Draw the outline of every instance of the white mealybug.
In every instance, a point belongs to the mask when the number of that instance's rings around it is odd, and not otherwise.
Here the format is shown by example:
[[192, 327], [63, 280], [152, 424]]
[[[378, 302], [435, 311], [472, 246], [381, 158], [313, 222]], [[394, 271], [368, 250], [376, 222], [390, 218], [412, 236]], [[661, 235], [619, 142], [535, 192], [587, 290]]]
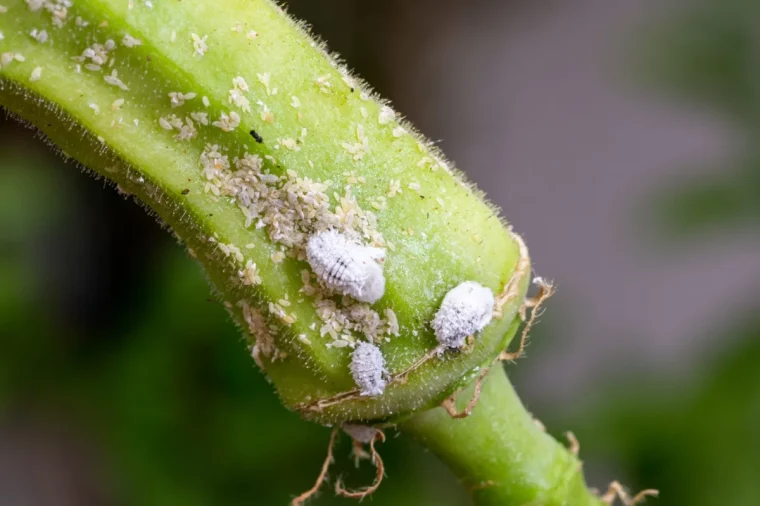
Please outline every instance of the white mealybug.
[[439, 343], [449, 348], [462, 348], [467, 337], [481, 330], [491, 321], [494, 303], [494, 296], [490, 289], [486, 288], [474, 281], [467, 281], [460, 284], [448, 292], [444, 298], [431, 324]]
[[383, 296], [385, 287], [385, 280], [380, 263], [384, 260], [385, 253], [382, 249], [360, 245], [350, 240], [340, 232], [332, 230], [314, 234], [309, 238], [306, 252], [308, 261], [317, 276], [330, 288], [363, 302], [374, 303]]
[[360, 387], [360, 394], [363, 396], [377, 396], [382, 395], [386, 386], [386, 381], [387, 371], [385, 367], [385, 360], [379, 348], [373, 344], [365, 342], [360, 342], [357, 346], [352, 355], [350, 370], [355, 383]]

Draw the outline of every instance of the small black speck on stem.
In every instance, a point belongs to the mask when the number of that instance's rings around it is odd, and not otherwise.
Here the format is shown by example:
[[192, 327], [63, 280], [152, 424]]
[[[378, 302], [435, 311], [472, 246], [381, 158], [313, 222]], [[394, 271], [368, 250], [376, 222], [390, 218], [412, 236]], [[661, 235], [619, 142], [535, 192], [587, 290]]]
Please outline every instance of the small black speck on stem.
[[257, 143], [263, 143], [263, 139], [255, 130], [251, 129], [249, 133], [255, 139]]

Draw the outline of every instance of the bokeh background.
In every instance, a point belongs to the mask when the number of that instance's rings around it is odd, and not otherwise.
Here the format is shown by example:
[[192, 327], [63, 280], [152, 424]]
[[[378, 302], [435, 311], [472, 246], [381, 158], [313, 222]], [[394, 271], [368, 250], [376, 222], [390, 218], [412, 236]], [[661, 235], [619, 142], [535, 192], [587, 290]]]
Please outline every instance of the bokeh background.
[[[615, 478], [632, 488], [659, 487], [662, 505], [760, 506], [760, 22], [760, 3], [748, 0], [608, 0], [414, 1], [292, 0], [288, 6], [431, 138], [491, 196], [530, 245], [537, 273], [555, 280], [560, 290], [533, 335], [528, 357], [508, 369], [528, 408], [558, 436], [569, 429], [578, 436], [589, 482], [600, 489]], [[256, 370], [223, 307], [212, 299], [200, 269], [138, 206], [71, 164], [65, 165], [37, 137], [0, 114], [0, 504], [7, 506], [173, 505], [192, 506], [281, 505], [312, 484], [325, 453], [329, 431], [303, 422], [282, 408], [263, 376]], [[468, 504], [466, 496], [448, 470], [412, 442], [394, 436], [382, 448], [388, 479], [369, 502], [375, 505], [451, 506]], [[353, 469], [344, 437], [336, 470], [356, 485], [372, 480], [372, 469]], [[354, 503], [334, 498], [327, 487], [314, 506]]]

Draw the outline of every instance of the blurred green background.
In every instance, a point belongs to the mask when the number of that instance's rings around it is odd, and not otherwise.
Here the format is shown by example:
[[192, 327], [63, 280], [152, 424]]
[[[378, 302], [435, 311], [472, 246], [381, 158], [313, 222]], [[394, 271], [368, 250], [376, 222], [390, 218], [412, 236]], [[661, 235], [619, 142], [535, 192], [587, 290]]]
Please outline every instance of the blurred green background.
[[[379, 4], [339, 0], [287, 2], [292, 12], [313, 24], [315, 32], [435, 140], [480, 184], [526, 237], [542, 274], [555, 278], [561, 288], [534, 334], [529, 357], [509, 370], [528, 407], [559, 437], [567, 429], [577, 434], [590, 483], [599, 488], [617, 478], [632, 489], [660, 488], [662, 505], [760, 506], [760, 241], [760, 3], [730, 0], [615, 2], [592, 0], [562, 3], [551, 0], [467, 3], [391, 0]], [[200, 269], [141, 208], [70, 163], [64, 163], [29, 130], [0, 115], [0, 504], [5, 506], [88, 505], [282, 505], [311, 485], [324, 457], [330, 430], [308, 424], [284, 409], [252, 362], [223, 307], [211, 295]], [[468, 498], [447, 469], [414, 443], [393, 434], [381, 448], [388, 479], [370, 501], [376, 505], [464, 505]], [[372, 481], [372, 469], [352, 467], [349, 443], [343, 438], [334, 472], [356, 486]], [[326, 488], [314, 505], [346, 504]]]

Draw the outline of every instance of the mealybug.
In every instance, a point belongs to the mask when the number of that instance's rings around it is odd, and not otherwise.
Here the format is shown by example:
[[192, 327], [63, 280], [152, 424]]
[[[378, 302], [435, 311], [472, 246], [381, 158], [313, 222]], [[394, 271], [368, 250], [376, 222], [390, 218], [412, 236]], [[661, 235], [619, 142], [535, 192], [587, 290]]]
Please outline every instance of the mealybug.
[[481, 330], [491, 321], [494, 303], [494, 297], [490, 289], [486, 288], [474, 281], [468, 281], [460, 284], [448, 292], [444, 298], [431, 324], [439, 343], [449, 348], [461, 348], [464, 344], [467, 337]]
[[360, 342], [357, 346], [352, 355], [350, 370], [353, 378], [360, 390], [361, 396], [378, 396], [382, 394], [386, 386], [386, 381], [387, 371], [385, 367], [385, 360], [379, 348], [373, 344], [365, 342]]
[[307, 259], [316, 275], [330, 288], [363, 302], [374, 303], [384, 295], [385, 280], [380, 263], [384, 258], [384, 251], [378, 248], [363, 246], [351, 241], [338, 231], [330, 230], [313, 235], [309, 239], [307, 247]]

